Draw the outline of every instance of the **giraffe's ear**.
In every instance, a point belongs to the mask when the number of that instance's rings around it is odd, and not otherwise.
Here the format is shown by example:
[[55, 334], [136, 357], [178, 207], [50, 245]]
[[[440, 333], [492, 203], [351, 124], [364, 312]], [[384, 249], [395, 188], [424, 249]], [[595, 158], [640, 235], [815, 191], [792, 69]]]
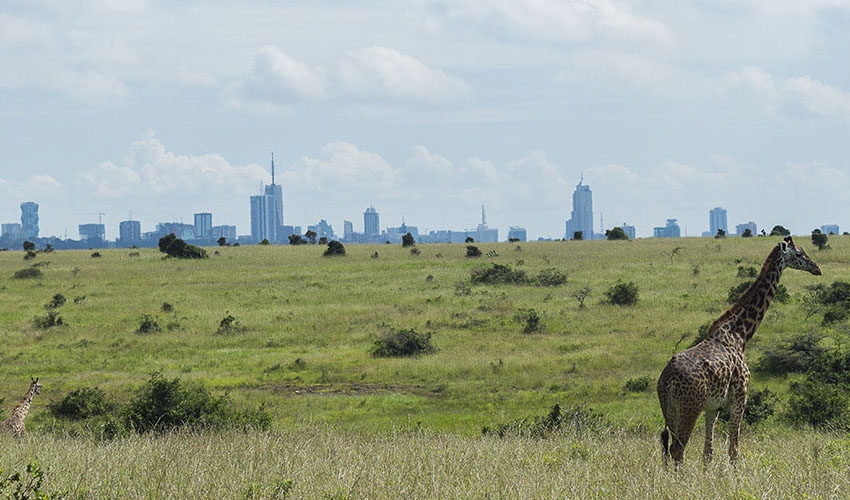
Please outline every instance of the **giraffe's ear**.
[[784, 237], [784, 241], [793, 247], [795, 246], [792, 238], [790, 235]]

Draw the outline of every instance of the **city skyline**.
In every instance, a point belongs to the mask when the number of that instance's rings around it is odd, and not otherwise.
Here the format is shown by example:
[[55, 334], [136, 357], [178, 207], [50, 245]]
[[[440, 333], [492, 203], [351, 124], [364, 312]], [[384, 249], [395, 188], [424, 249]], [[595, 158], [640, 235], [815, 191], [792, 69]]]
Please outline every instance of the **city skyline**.
[[486, 204], [489, 224], [502, 230], [523, 225], [529, 238], [563, 238], [577, 179], [594, 188], [594, 231], [629, 223], [645, 238], [674, 217], [685, 235], [699, 235], [708, 229], [705, 210], [720, 206], [729, 211], [729, 228], [752, 221], [765, 228], [782, 225], [799, 235], [825, 224], [847, 224], [850, 181], [845, 132], [850, 121], [849, 4], [843, 1], [698, 3], [579, 0], [412, 0], [357, 2], [197, 2], [86, 0], [79, 2], [5, 2], [0, 11], [0, 221], [17, 221], [22, 200], [39, 202], [43, 234], [76, 236], [78, 224], [104, 222], [111, 240], [121, 220], [170, 221], [192, 222], [193, 213], [214, 213], [217, 222], [247, 234], [251, 218], [245, 202], [269, 184], [268, 155], [275, 152], [275, 184], [283, 186], [285, 218], [301, 226], [323, 220], [337, 229], [373, 204], [388, 227], [415, 221], [422, 230], [477, 227], [479, 206]]

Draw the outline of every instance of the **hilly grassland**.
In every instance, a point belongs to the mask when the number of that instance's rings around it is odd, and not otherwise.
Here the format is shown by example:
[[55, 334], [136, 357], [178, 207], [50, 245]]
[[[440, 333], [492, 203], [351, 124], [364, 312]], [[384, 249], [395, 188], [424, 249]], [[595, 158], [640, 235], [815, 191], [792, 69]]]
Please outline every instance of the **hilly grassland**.
[[[779, 238], [688, 239], [476, 244], [486, 255], [469, 259], [465, 245], [419, 245], [417, 254], [399, 245], [348, 245], [344, 257], [322, 257], [325, 246], [249, 246], [208, 248], [208, 260], [167, 259], [156, 249], [54, 252], [25, 261], [21, 251], [0, 252], [0, 398], [5, 414], [20, 400], [32, 375], [44, 385], [27, 420], [29, 435], [21, 445], [4, 436], [3, 447], [16, 449], [0, 465], [5, 470], [34, 458], [53, 469], [54, 483], [83, 497], [106, 498], [110, 487], [142, 499], [155, 490], [135, 490], [120, 482], [139, 480], [164, 457], [176, 464], [158, 477], [167, 496], [215, 496], [214, 488], [225, 496], [329, 498], [463, 497], [715, 497], [720, 490], [735, 498], [779, 498], [769, 488], [797, 485], [798, 492], [824, 498], [846, 492], [850, 444], [844, 436], [788, 428], [778, 417], [746, 432], [742, 445], [744, 476], [723, 475], [677, 491], [676, 478], [652, 467], [648, 478], [634, 479], [651, 462], [660, 462], [656, 435], [663, 425], [654, 390], [655, 379], [672, 353], [691, 345], [699, 329], [724, 311], [729, 289], [739, 284], [738, 268], [759, 268]], [[122, 404], [155, 373], [202, 385], [215, 394], [226, 394], [237, 408], [263, 407], [274, 419], [271, 432], [133, 437], [107, 443], [69, 437], [47, 407], [75, 389], [99, 387], [113, 403]], [[804, 332], [821, 332], [820, 317], [807, 317], [802, 302], [806, 286], [849, 278], [850, 238], [830, 237], [831, 251], [816, 251], [806, 237], [798, 241], [823, 268], [822, 278], [788, 269], [781, 278], [792, 299], [773, 305], [747, 352], [751, 365], [767, 347]], [[519, 436], [503, 439], [481, 436], [482, 429], [547, 414], [556, 403], [565, 408], [585, 408], [603, 417], [608, 432], [543, 440]], [[411, 358], [376, 358], [370, 352], [376, 338], [402, 329], [429, 335], [436, 352]], [[473, 284], [471, 277], [496, 265], [508, 266], [529, 276], [565, 274], [566, 284]], [[606, 303], [605, 291], [631, 281], [640, 289], [637, 305], [625, 307]], [[790, 378], [753, 374], [751, 389], [768, 388], [785, 400]], [[56, 293], [67, 299], [56, 310], [62, 325], [40, 326]], [[176, 471], [186, 454], [217, 474]], [[688, 449], [687, 460], [695, 461], [701, 450], [699, 433]], [[17, 279], [12, 275], [36, 265], [41, 277]], [[160, 331], [138, 332], [144, 321], [156, 323]], [[529, 314], [539, 319], [538, 331], [527, 332]], [[370, 489], [366, 476], [385, 481], [379, 490]], [[764, 485], [766, 469], [780, 486]], [[83, 464], [55, 457], [87, 456]], [[128, 467], [126, 480], [115, 475], [114, 468]], [[590, 290], [582, 308], [576, 295]]]

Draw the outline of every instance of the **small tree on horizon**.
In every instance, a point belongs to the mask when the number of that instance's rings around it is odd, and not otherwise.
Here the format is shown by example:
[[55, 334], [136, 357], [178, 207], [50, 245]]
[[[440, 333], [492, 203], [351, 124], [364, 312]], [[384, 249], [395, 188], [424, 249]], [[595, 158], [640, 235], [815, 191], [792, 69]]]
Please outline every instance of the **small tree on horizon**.
[[414, 246], [415, 244], [415, 240], [411, 233], [409, 232], [402, 236], [402, 245], [403, 247], [407, 247]]
[[819, 229], [812, 230], [811, 238], [812, 244], [816, 246], [819, 251], [829, 248], [828, 241], [828, 236]]
[[716, 235], [713, 237], [716, 239], [722, 239], [726, 238], [726, 231], [725, 231], [722, 229], [718, 229]]
[[775, 225], [769, 234], [769, 236], [774, 237], [778, 236], [779, 237], [783, 237], [791, 235], [790, 231], [781, 225]]
[[746, 229], [745, 229], [741, 236], [745, 238], [748, 238], [753, 236], [752, 230], [748, 228]]
[[610, 241], [617, 240], [628, 240], [629, 238], [622, 227], [616, 227], [605, 231], [606, 238]]
[[583, 235], [583, 231], [576, 231], [573, 233], [573, 237], [572, 239], [577, 241], [581, 241], [584, 239]]

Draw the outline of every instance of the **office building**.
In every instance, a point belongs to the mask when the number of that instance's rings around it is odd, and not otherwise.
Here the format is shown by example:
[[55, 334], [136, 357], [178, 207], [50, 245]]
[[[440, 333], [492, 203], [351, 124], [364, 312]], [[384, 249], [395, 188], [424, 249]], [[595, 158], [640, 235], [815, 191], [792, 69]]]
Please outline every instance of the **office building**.
[[822, 225], [820, 229], [823, 234], [832, 235], [837, 235], [841, 234], [840, 232], [839, 225], [835, 224], [829, 224], [825, 225]]
[[654, 237], [659, 238], [679, 238], [681, 233], [680, 232], [680, 228], [677, 222], [677, 219], [667, 219], [666, 225], [662, 227], [657, 227], [653, 228], [653, 233]]
[[736, 224], [736, 236], [744, 236], [749, 229], [749, 236], [756, 236], [758, 231], [756, 223], [752, 221], [750, 221], [744, 224]]
[[721, 229], [724, 234], [728, 234], [727, 215], [727, 210], [720, 207], [717, 207], [709, 211], [709, 236], [716, 236]]
[[527, 242], [527, 232], [525, 228], [521, 227], [516, 227], [510, 226], [508, 234], [508, 240], [510, 241]]
[[212, 239], [212, 213], [196, 213], [194, 216], [194, 232], [196, 240], [208, 240]]
[[368, 237], [372, 237], [376, 236], [380, 234], [380, 229], [379, 214], [372, 205], [364, 213], [364, 234]]
[[88, 224], [82, 224], [78, 225], [78, 232], [82, 241], [94, 240], [105, 241], [105, 228], [104, 224], [99, 224], [92, 223]]
[[251, 235], [255, 242], [266, 240], [272, 243], [282, 243], [284, 239], [284, 220], [282, 187], [275, 184], [275, 175], [274, 160], [272, 154], [271, 167], [272, 184], [264, 186], [263, 194], [250, 197]]
[[588, 240], [594, 239], [593, 224], [592, 193], [589, 186], [583, 185], [583, 175], [573, 194], [573, 199], [571, 217], [566, 223], [566, 228], [565, 239], [576, 239], [577, 234], [581, 232], [581, 239]]
[[38, 238], [39, 232], [39, 218], [38, 211], [39, 205], [34, 202], [23, 202], [20, 206], [22, 214], [21, 215], [21, 225], [24, 237], [28, 239], [34, 239]]

